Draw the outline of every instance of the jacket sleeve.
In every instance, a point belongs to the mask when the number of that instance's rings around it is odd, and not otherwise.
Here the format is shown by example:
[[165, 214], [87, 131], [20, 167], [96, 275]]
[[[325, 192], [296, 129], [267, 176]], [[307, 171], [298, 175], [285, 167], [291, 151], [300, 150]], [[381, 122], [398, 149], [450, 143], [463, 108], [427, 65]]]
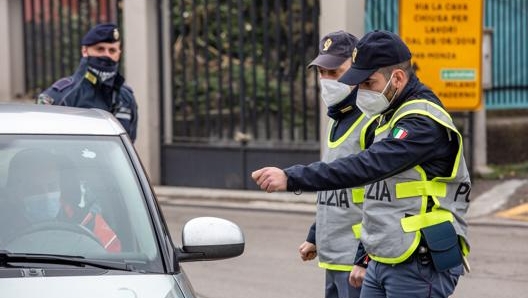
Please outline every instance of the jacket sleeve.
[[328, 163], [320, 162], [315, 162], [306, 166], [302, 165], [295, 165], [284, 170], [288, 177], [287, 184], [287, 191], [297, 191], [301, 190], [308, 191], [329, 190], [360, 186], [379, 181], [427, 161], [431, 161], [446, 156], [441, 156], [452, 139], [449, 132], [442, 126], [427, 116], [419, 115], [407, 115], [397, 122], [392, 130], [403, 129], [408, 132], [404, 139], [393, 137], [391, 132], [389, 136], [373, 144], [367, 149], [355, 155], [350, 155]]
[[308, 242], [313, 243], [311, 244], [316, 244], [316, 223], [314, 222], [311, 226], [308, 232], [308, 234], [306, 240]]
[[118, 111], [114, 114], [119, 121], [127, 132], [132, 142], [135, 142], [136, 137], [137, 133], [138, 111], [137, 103], [131, 88], [125, 85], [123, 85], [121, 92], [122, 99], [121, 97], [122, 104]]

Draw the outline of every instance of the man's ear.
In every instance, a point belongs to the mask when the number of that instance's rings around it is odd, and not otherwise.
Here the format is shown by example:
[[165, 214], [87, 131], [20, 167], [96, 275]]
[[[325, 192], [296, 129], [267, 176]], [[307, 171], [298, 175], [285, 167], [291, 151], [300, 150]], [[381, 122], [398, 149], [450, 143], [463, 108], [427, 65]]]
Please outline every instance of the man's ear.
[[83, 57], [87, 57], [88, 55], [88, 51], [86, 46], [82, 46], [81, 49], [81, 56]]
[[394, 72], [392, 80], [393, 80], [393, 86], [396, 87], [399, 91], [404, 86], [407, 80], [407, 76], [404, 70], [400, 69], [396, 69]]

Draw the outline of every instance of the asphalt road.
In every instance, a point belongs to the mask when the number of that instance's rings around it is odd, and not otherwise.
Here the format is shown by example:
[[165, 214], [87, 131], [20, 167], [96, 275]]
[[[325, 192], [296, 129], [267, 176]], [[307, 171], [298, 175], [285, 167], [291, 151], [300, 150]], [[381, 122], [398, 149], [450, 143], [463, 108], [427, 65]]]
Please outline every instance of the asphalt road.
[[[243, 229], [246, 240], [246, 247], [243, 256], [227, 260], [207, 262], [184, 263], [183, 267], [191, 280], [199, 298], [236, 298], [323, 297], [324, 270], [318, 268], [315, 262], [302, 262], [298, 256], [297, 249], [306, 236], [306, 232], [313, 219], [313, 213], [307, 212], [245, 210], [241, 208], [206, 207], [208, 206], [195, 207], [182, 205], [171, 205], [165, 202], [162, 207], [175, 243], [181, 244], [180, 236], [183, 223], [192, 218], [200, 216], [214, 216], [228, 219], [236, 223]], [[469, 259], [473, 271], [462, 277], [453, 297], [460, 298], [488, 298], [528, 297], [528, 255], [525, 251], [528, 247], [528, 225], [522, 222], [505, 224], [486, 220], [485, 223], [476, 223], [471, 225], [469, 230], [472, 244], [472, 252]]]
[[181, 244], [181, 227], [184, 222], [194, 217], [201, 216], [213, 216], [225, 218], [238, 224], [244, 232], [246, 243], [244, 252], [242, 256], [228, 260], [188, 263], [183, 264], [184, 269], [187, 273], [199, 297], [204, 298], [220, 298], [319, 297], [323, 297], [323, 273], [314, 262], [304, 264], [298, 255], [297, 248], [305, 238], [307, 231], [313, 220], [313, 215], [296, 213], [274, 212], [266, 211], [262, 212], [237, 209], [229, 209], [198, 207], [163, 206], [163, 211], [170, 228], [174, 243]]

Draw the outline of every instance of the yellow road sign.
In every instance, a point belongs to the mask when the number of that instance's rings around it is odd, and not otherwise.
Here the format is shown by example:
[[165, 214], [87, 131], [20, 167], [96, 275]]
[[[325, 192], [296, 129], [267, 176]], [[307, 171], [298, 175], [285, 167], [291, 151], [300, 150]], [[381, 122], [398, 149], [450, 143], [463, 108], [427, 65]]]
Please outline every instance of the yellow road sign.
[[482, 56], [483, 0], [401, 0], [400, 5], [400, 10], [399, 32], [401, 37], [411, 50], [413, 63], [417, 69], [416, 71], [421, 81], [435, 92], [449, 110], [467, 111], [480, 109], [482, 99]]

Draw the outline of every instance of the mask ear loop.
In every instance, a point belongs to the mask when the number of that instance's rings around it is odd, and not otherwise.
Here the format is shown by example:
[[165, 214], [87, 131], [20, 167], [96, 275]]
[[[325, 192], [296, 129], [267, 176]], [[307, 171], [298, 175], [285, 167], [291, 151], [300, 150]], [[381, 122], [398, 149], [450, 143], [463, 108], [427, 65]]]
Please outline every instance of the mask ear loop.
[[[390, 84], [393, 77], [395, 73], [393, 72], [390, 77], [387, 84], [381, 93], [384, 94], [385, 94], [385, 92]], [[389, 99], [389, 103], [393, 103], [392, 102], [396, 96], [396, 94], [398, 90], [397, 86], [396, 89], [393, 94], [390, 100]]]
[[394, 73], [392, 73], [386, 85], [382, 91], [382, 92], [380, 93], [385, 94], [385, 92], [390, 84], [393, 77]]

